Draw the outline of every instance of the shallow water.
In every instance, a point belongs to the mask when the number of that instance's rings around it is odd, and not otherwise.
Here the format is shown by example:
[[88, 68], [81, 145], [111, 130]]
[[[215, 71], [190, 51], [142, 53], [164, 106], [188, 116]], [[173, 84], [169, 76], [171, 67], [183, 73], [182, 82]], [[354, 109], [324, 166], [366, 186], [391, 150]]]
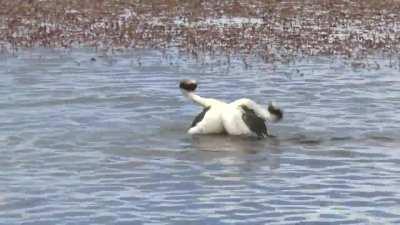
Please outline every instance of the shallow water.
[[[400, 115], [400, 78], [398, 69], [389, 67], [389, 61], [374, 58], [381, 65], [379, 69], [354, 69], [341, 59], [323, 58], [307, 58], [292, 64], [265, 64], [253, 59], [247, 67], [238, 59], [232, 59], [229, 65], [224, 57], [197, 61], [178, 56], [174, 51], [165, 55], [152, 51], [145, 51], [107, 56], [88, 51], [76, 50], [65, 52], [50, 50], [21, 51], [14, 56], [1, 56], [0, 65], [0, 156], [0, 224], [247, 224], [400, 224]], [[223, 136], [190, 136], [185, 133], [193, 118], [201, 109], [184, 99], [177, 87], [178, 81], [184, 78], [199, 79], [199, 94], [227, 100], [248, 97], [265, 104], [273, 100], [283, 108], [285, 115], [283, 122], [269, 125], [269, 130], [278, 137], [259, 141], [251, 139]]]

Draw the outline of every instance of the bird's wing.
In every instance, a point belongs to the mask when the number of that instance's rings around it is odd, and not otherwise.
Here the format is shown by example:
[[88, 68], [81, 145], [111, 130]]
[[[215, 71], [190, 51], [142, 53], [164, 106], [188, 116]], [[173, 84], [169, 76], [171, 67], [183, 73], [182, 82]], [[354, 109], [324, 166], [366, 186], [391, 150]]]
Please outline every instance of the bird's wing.
[[255, 111], [251, 109], [246, 106], [241, 106], [241, 107], [243, 111], [242, 118], [244, 122], [252, 132], [253, 132], [259, 137], [264, 137], [268, 136], [268, 133], [267, 128], [265, 124], [265, 120], [263, 119], [254, 112]]
[[207, 112], [211, 107], [205, 107], [201, 113], [196, 116], [191, 125], [191, 127], [195, 127], [199, 122], [203, 120], [204, 117]]

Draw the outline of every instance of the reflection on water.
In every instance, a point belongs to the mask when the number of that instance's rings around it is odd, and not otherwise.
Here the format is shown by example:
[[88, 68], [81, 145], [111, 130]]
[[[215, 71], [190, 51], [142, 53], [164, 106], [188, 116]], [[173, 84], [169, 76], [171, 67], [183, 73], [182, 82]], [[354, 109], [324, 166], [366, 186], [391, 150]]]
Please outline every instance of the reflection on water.
[[[239, 137], [224, 135], [194, 135], [192, 139], [192, 145], [194, 148], [206, 151], [223, 151], [251, 153], [256, 153], [266, 147], [266, 140], [260, 140], [254, 137]], [[272, 141], [275, 139], [273, 138], [267, 141]]]
[[[399, 224], [400, 191], [399, 116], [400, 79], [397, 70], [382, 65], [380, 70], [354, 70], [339, 59], [321, 58], [304, 59], [293, 64], [265, 64], [253, 59], [249, 66], [243, 66], [240, 60], [231, 59], [231, 64], [195, 62], [185, 58], [165, 57], [156, 52], [147, 51], [102, 57], [90, 51], [73, 51], [65, 53], [48, 50], [36, 50], [28, 52], [21, 52], [14, 56], [2, 56], [0, 63], [0, 127], [0, 224], [237, 224]], [[221, 135], [186, 135], [188, 126], [201, 109], [185, 100], [177, 88], [177, 82], [183, 78], [199, 79], [199, 94], [231, 101], [241, 97], [248, 97], [265, 104], [271, 100], [280, 104], [286, 113], [282, 123], [267, 125], [276, 137], [262, 140]], [[383, 59], [375, 59], [383, 65], [387, 62]]]

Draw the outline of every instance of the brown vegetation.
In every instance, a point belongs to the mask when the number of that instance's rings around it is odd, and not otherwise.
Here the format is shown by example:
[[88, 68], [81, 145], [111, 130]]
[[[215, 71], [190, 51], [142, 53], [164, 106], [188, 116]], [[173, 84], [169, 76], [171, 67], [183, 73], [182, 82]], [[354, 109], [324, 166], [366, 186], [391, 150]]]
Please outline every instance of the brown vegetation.
[[[360, 57], [376, 51], [393, 55], [400, 51], [400, 0], [308, 0], [304, 1], [284, 0], [211, 1], [199, 0], [32, 0], [0, 0], [0, 49], [16, 49], [22, 47], [60, 47], [87, 46], [104, 49], [159, 48], [178, 47], [196, 56], [202, 53], [210, 54], [219, 53], [228, 54], [235, 53], [252, 54], [262, 57], [265, 61], [278, 60], [294, 56], [323, 55], [344, 55], [350, 57]], [[226, 22], [228, 18], [242, 20], [240, 23]]]

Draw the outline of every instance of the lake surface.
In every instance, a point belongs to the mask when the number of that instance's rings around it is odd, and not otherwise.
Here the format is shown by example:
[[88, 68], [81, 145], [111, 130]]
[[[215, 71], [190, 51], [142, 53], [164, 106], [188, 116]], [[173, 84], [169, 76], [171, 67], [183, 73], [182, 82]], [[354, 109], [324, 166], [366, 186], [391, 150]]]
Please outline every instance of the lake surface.
[[[367, 63], [379, 63], [379, 67], [356, 68], [344, 60], [329, 58], [308, 58], [287, 64], [265, 64], [254, 59], [245, 64], [239, 59], [213, 58], [197, 61], [187, 58], [172, 50], [164, 54], [154, 51], [142, 51], [107, 56], [86, 50], [61, 51], [39, 49], [0, 56], [0, 224], [52, 224], [200, 224], [400, 224], [400, 72], [385, 59], [370, 59]], [[202, 109], [182, 97], [177, 82], [185, 77], [199, 80], [198, 94], [230, 101], [245, 96], [261, 103], [276, 102], [284, 111], [284, 121], [267, 126], [276, 137], [263, 140], [223, 136], [189, 136], [186, 131], [193, 119]]]

